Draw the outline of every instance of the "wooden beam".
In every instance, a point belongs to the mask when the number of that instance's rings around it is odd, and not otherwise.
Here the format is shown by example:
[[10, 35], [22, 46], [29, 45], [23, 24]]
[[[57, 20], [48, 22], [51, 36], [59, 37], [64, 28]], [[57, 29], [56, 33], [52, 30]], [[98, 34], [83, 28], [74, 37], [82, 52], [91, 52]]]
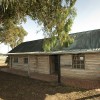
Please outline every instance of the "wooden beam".
[[60, 85], [61, 81], [61, 74], [60, 61], [60, 55], [58, 55], [58, 82]]

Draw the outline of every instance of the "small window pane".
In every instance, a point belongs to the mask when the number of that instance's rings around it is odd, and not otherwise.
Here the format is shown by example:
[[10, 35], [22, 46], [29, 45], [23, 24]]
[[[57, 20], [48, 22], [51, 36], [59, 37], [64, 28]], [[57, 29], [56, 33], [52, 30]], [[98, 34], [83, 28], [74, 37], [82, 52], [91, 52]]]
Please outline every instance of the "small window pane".
[[74, 63], [73, 68], [76, 68], [76, 65]]
[[83, 61], [85, 59], [82, 57], [80, 57], [80, 60]]
[[28, 58], [24, 58], [24, 64], [28, 64]]
[[80, 69], [80, 65], [77, 65], [77, 68]]
[[18, 63], [18, 57], [14, 57], [14, 63]]
[[78, 54], [74, 54], [72, 58], [74, 58], [72, 60], [73, 68], [78, 69], [84, 69], [84, 65], [85, 67], [84, 62], [84, 56], [85, 55], [81, 54], [76, 55]]
[[84, 69], [84, 65], [81, 65], [81, 69]]

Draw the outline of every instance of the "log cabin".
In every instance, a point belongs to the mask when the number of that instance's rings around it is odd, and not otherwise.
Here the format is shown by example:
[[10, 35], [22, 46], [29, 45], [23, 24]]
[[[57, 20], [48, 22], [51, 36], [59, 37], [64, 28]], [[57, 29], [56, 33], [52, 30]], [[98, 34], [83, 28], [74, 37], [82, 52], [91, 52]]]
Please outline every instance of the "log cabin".
[[[60, 49], [62, 50], [48, 52], [44, 52], [43, 49], [43, 43], [44, 39], [34, 40], [35, 41], [24, 42], [19, 45], [13, 49], [8, 53], [9, 60], [8, 67], [9, 65], [9, 69], [13, 69], [25, 71], [29, 74], [32, 73], [38, 73], [48, 75], [52, 75], [57, 74], [59, 70], [58, 65], [59, 62], [60, 66], [60, 76], [63, 77], [75, 78], [88, 79], [99, 79], [100, 81], [100, 29], [96, 29], [98, 30], [94, 30], [82, 32], [71, 34], [71, 35], [74, 39], [74, 43], [72, 43], [69, 47], [65, 48]], [[58, 60], [58, 56], [60, 56], [60, 60]]]

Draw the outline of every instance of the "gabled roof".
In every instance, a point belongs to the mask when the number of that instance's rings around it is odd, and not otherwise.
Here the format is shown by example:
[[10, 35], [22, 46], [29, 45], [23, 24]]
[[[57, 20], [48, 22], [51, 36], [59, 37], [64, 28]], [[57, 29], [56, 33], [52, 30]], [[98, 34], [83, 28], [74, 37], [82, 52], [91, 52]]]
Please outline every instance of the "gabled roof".
[[[59, 51], [64, 52], [70, 52], [68, 53], [75, 52], [80, 52], [78, 53], [82, 52], [86, 52], [89, 51], [89, 52], [93, 51], [94, 53], [94, 49], [96, 52], [97, 50], [100, 51], [100, 29], [96, 29], [98, 30], [93, 30], [89, 31], [81, 32], [71, 34], [71, 36], [75, 38], [75, 39], [74, 43], [69, 46], [68, 48], [64, 48], [64, 49]], [[40, 39], [38, 40], [30, 41], [28, 42], [24, 42], [19, 45], [10, 51], [9, 54], [11, 53], [15, 54], [13, 53], [20, 53], [18, 54], [23, 53], [33, 53], [33, 52], [38, 54], [39, 52], [44, 53], [46, 52], [43, 52], [43, 43], [44, 39]]]
[[74, 32], [73, 37], [75, 37], [75, 39], [74, 43], [70, 45], [67, 49], [68, 50], [81, 50], [85, 49], [86, 50], [90, 50], [91, 48], [91, 50], [95, 49], [99, 49], [100, 47], [100, 29], [95, 30], [87, 31], [83, 32], [75, 33]]
[[44, 39], [40, 39], [38, 40], [37, 40], [25, 42], [22, 43], [10, 51], [9, 53], [16, 53], [29, 52], [43, 52], [43, 46], [42, 48]]

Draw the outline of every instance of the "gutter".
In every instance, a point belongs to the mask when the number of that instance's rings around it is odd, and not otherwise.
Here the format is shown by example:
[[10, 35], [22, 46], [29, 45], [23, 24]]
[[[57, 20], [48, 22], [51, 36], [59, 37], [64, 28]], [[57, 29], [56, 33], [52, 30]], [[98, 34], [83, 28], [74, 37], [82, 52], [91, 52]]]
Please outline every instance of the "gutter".
[[73, 54], [86, 53], [99, 53], [100, 51], [100, 49], [88, 49], [90, 50], [85, 49], [81, 50], [82, 49], [78, 49], [74, 50], [68, 50], [64, 51], [66, 50], [61, 51], [47, 52], [27, 52], [13, 53], [8, 53], [5, 55], [49, 55], [62, 54]]

